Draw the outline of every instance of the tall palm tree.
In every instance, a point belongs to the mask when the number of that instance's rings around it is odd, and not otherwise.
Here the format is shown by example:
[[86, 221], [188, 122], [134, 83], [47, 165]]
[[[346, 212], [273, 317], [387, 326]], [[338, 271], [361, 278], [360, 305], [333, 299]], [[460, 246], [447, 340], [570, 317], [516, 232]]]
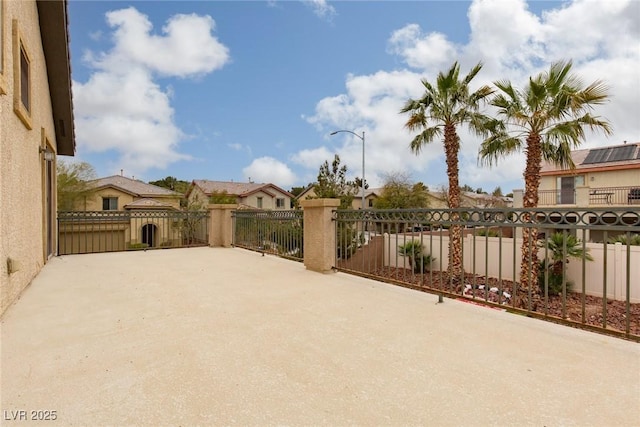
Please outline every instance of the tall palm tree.
[[[481, 146], [479, 156], [481, 163], [491, 166], [501, 157], [524, 150], [526, 154], [526, 165], [524, 173], [525, 189], [523, 200], [523, 208], [533, 208], [538, 206], [538, 190], [540, 182], [540, 172], [543, 160], [564, 168], [574, 168], [570, 150], [579, 146], [585, 137], [585, 129], [602, 130], [606, 135], [611, 133], [610, 123], [590, 113], [595, 105], [602, 104], [608, 100], [607, 88], [602, 81], [596, 81], [585, 87], [579, 78], [571, 72], [572, 61], [561, 61], [552, 64], [549, 70], [529, 79], [528, 85], [521, 89], [514, 88], [508, 80], [494, 82], [499, 91], [489, 103], [497, 108], [497, 118], [486, 122], [485, 127], [489, 136]], [[537, 229], [524, 227], [523, 232], [522, 257], [520, 281], [522, 289], [529, 292], [529, 310], [538, 297], [538, 286]], [[524, 222], [531, 222], [531, 214], [524, 214]]]
[[[460, 67], [456, 61], [446, 73], [439, 72], [434, 85], [423, 78], [422, 83], [426, 91], [420, 99], [409, 99], [401, 110], [401, 113], [411, 113], [405, 127], [411, 131], [421, 130], [410, 143], [410, 148], [415, 154], [419, 153], [423, 146], [443, 136], [449, 186], [448, 197], [448, 204], [451, 209], [458, 209], [460, 205], [458, 154], [460, 146], [460, 139], [457, 133], [457, 126], [467, 123], [471, 129], [479, 133], [481, 129], [481, 124], [487, 120], [479, 111], [479, 104], [494, 91], [488, 86], [483, 86], [476, 91], [470, 93], [469, 84], [482, 68], [482, 64], [478, 63], [464, 78], [460, 79]], [[454, 224], [449, 231], [450, 238], [448, 272], [450, 279], [456, 282], [463, 277], [462, 252], [462, 225]], [[459, 220], [459, 213], [454, 210], [451, 215], [454, 222]]]

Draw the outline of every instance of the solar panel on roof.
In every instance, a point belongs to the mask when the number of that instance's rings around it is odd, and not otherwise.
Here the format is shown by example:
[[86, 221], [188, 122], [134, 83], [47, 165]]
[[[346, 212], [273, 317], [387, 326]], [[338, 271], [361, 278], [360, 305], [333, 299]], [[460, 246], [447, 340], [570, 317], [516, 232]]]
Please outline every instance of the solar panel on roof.
[[604, 148], [602, 149], [596, 149], [590, 151], [585, 159], [582, 164], [586, 164], [601, 163], [605, 161], [608, 155], [610, 148]]
[[636, 150], [636, 146], [632, 145], [627, 146], [615, 147], [614, 146], [613, 151], [607, 160], [608, 162], [619, 161], [629, 160], [633, 159]]

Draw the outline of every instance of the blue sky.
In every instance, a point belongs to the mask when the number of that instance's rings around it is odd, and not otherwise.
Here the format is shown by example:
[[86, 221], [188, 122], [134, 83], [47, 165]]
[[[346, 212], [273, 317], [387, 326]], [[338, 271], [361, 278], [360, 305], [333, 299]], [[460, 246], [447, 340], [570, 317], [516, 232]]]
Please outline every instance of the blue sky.
[[[557, 59], [574, 59], [574, 70], [588, 82], [601, 78], [610, 86], [611, 102], [595, 111], [613, 123], [614, 135], [588, 134], [585, 148], [639, 140], [640, 65], [640, 3], [634, 0], [549, 2], [527, 2], [518, 0], [438, 1], [140, 1], [70, 1], [69, 8], [78, 160], [91, 162], [100, 176], [121, 173], [148, 181], [171, 175], [183, 180], [201, 179], [270, 182], [287, 189], [314, 181], [321, 163], [339, 153], [351, 176], [361, 176], [361, 140], [344, 133], [329, 137], [330, 131], [344, 129], [366, 134], [366, 179], [373, 187], [383, 184], [385, 174], [402, 172], [433, 187], [447, 184], [442, 143], [436, 141], [416, 156], [408, 148], [413, 135], [402, 127], [407, 118], [397, 113], [406, 99], [422, 95], [421, 78], [431, 79], [458, 59], [464, 72], [481, 60], [486, 65], [473, 83], [479, 85], [506, 78], [519, 85]], [[489, 170], [476, 165], [479, 140], [462, 130], [460, 182], [491, 191], [498, 185], [506, 192], [522, 187], [523, 155], [515, 155]]]

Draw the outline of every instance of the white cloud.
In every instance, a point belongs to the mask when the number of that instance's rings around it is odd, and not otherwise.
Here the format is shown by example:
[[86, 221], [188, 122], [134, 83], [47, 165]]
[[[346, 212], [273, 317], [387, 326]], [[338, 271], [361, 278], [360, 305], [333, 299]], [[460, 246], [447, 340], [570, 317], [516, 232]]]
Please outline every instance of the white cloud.
[[254, 159], [251, 164], [243, 169], [243, 174], [246, 179], [251, 179], [251, 181], [256, 182], [272, 183], [282, 188], [286, 189], [295, 184], [297, 179], [297, 178], [290, 168], [282, 162], [271, 157], [266, 156], [260, 158]]
[[328, 4], [326, 0], [303, 0], [304, 3], [311, 7], [315, 14], [319, 17], [325, 19], [330, 20], [336, 15], [336, 11], [334, 7]]
[[456, 56], [457, 52], [456, 46], [447, 40], [445, 35], [437, 32], [433, 32], [423, 36], [420, 26], [416, 24], [410, 24], [392, 33], [388, 43], [388, 51], [401, 57], [405, 63], [411, 67], [427, 70], [438, 70], [443, 66], [449, 65], [450, 58]]
[[147, 17], [132, 7], [107, 13], [107, 22], [113, 29], [114, 46], [108, 51], [96, 53], [88, 52], [84, 58], [95, 71], [85, 83], [73, 81], [75, 122], [78, 144], [89, 151], [105, 151], [114, 150], [120, 154], [118, 169], [123, 168], [137, 175], [151, 168], [164, 168], [176, 161], [190, 159], [178, 151], [179, 145], [186, 137], [174, 121], [174, 112], [170, 102], [173, 90], [170, 86], [163, 88], [153, 79], [157, 75], [185, 78], [204, 75], [222, 67], [229, 60], [228, 49], [219, 43], [211, 34], [215, 23], [210, 16], [176, 15], [168, 20], [161, 36], [151, 34], [152, 26]]
[[[485, 66], [472, 83], [473, 89], [500, 79], [507, 79], [517, 86], [523, 86], [529, 77], [547, 69], [550, 63], [562, 59], [574, 59], [574, 70], [586, 84], [601, 79], [610, 85], [611, 103], [596, 107], [595, 113], [610, 120], [614, 128], [614, 136], [608, 139], [601, 135], [588, 132], [584, 147], [617, 144], [624, 140], [640, 141], [637, 119], [640, 115], [638, 100], [640, 85], [637, 72], [640, 67], [640, 29], [635, 21], [640, 11], [640, 2], [619, 0], [608, 2], [581, 0], [565, 3], [538, 16], [532, 13], [524, 0], [474, 0], [468, 9], [468, 16], [471, 32], [467, 45], [455, 45], [443, 34], [423, 29], [417, 24], [409, 24], [393, 32], [388, 41], [387, 52], [398, 55], [409, 68], [392, 72], [382, 71], [368, 75], [348, 76], [345, 83], [345, 93], [327, 97], [317, 102], [315, 114], [305, 119], [323, 133], [336, 129], [366, 130], [366, 177], [373, 185], [387, 171], [406, 171], [424, 182], [443, 183], [447, 181], [441, 141], [424, 148], [419, 156], [412, 155], [408, 147], [413, 136], [403, 126], [408, 116], [397, 114], [407, 99], [419, 97], [424, 89], [420, 83], [422, 77], [433, 82], [438, 71], [446, 71], [454, 61], [458, 61], [464, 74], [481, 59]], [[500, 161], [497, 167], [490, 169], [477, 165], [477, 152], [481, 140], [461, 129], [460, 182], [489, 189], [501, 184], [506, 192], [512, 191], [503, 184], [521, 187], [524, 154]], [[361, 147], [354, 139], [343, 135], [342, 145], [337, 151], [343, 160], [356, 174], [360, 171]], [[315, 151], [308, 149], [292, 157], [296, 159]]]

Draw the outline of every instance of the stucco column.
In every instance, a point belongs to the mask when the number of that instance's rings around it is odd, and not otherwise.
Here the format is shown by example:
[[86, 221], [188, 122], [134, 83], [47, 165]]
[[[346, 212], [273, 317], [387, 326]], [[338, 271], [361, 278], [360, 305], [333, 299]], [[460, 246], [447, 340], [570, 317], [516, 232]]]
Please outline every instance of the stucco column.
[[[513, 208], [523, 208], [523, 200], [524, 190], [522, 189], [514, 189], [513, 192], [513, 205], [512, 203]], [[515, 229], [514, 238], [522, 238], [522, 228], [520, 227], [516, 227]]]
[[237, 209], [238, 205], [236, 204], [210, 204], [208, 208], [210, 212], [209, 237], [209, 246], [214, 247], [231, 247], [233, 240], [233, 230], [232, 211]]
[[310, 199], [300, 201], [303, 209], [304, 227], [304, 263], [307, 269], [324, 273], [332, 272], [335, 261], [336, 244], [335, 225], [332, 220], [332, 211], [340, 205], [340, 199]]

